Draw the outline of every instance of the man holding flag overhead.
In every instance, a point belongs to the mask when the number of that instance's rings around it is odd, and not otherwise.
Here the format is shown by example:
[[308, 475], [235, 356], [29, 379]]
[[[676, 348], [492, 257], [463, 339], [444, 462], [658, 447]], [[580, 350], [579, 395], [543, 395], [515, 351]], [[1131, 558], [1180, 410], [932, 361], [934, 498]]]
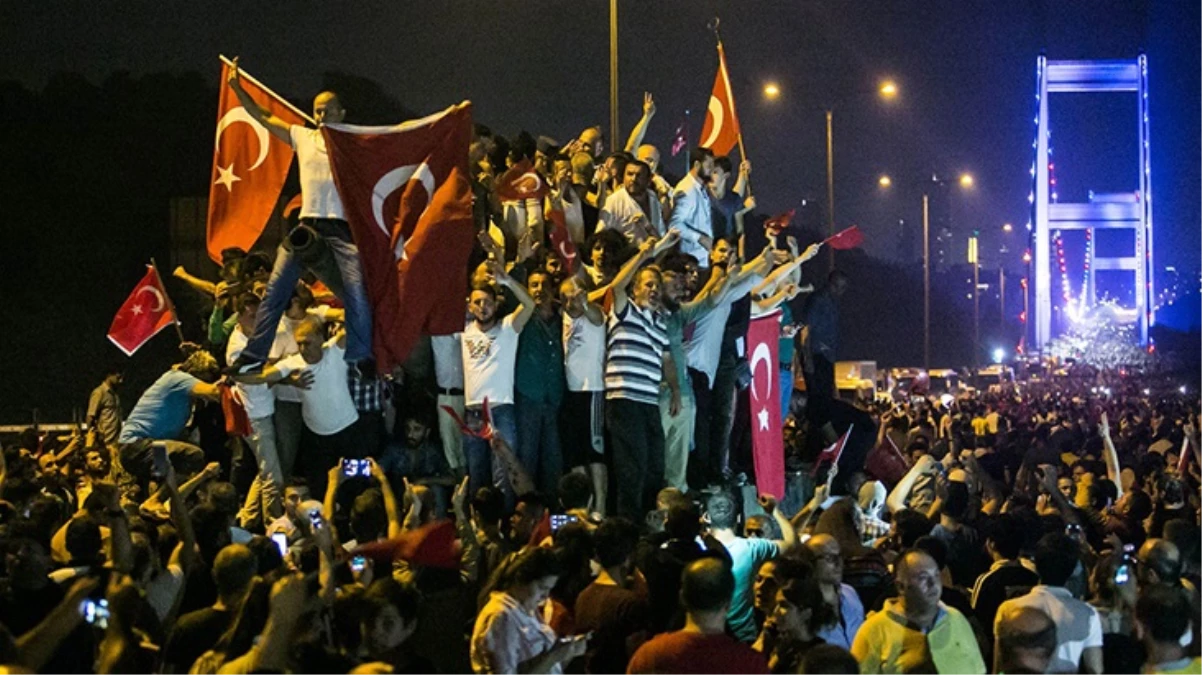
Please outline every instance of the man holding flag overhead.
[[298, 154], [301, 189], [300, 223], [280, 246], [265, 297], [257, 314], [254, 332], [246, 347], [230, 369], [241, 375], [261, 370], [272, 344], [279, 321], [290, 301], [304, 264], [341, 299], [346, 309], [347, 347], [344, 359], [353, 364], [363, 364], [372, 357], [372, 318], [359, 257], [334, 180], [321, 127], [344, 120], [345, 111], [336, 94], [328, 91], [321, 92], [313, 101], [313, 117], [319, 129], [312, 129], [280, 119], [273, 109], [261, 107], [243, 87], [236, 58], [227, 69], [227, 82], [250, 119], [274, 137], [288, 144]]

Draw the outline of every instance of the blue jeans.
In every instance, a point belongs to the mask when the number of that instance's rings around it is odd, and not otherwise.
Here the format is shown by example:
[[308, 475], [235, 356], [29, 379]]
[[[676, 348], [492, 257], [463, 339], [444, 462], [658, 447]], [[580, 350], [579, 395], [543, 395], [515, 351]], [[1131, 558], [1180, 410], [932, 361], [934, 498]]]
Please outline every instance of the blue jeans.
[[[331, 289], [344, 304], [346, 312], [346, 361], [354, 362], [371, 357], [372, 330], [371, 309], [365, 286], [357, 248], [351, 239], [349, 229], [344, 220], [308, 218], [301, 222], [320, 235], [312, 247], [314, 253], [302, 260], [287, 238], [279, 247], [264, 299], [257, 312], [254, 332], [242, 354], [246, 359], [265, 360], [269, 354], [281, 317], [288, 307], [301, 274], [302, 266], [307, 266], [321, 282]], [[297, 234], [298, 227], [290, 236]]]
[[[493, 452], [487, 441], [474, 436], [464, 435], [464, 446], [469, 478], [469, 494], [474, 494], [479, 488], [490, 485], [498, 489], [506, 499], [506, 504], [513, 504], [514, 491], [502, 461], [493, 461]], [[516, 454], [517, 450], [516, 418], [513, 404], [503, 404], [490, 407], [492, 425], [501, 438], [506, 441]], [[469, 425], [480, 417], [480, 409], [470, 409], [465, 412], [465, 419]]]
[[516, 456], [535, 482], [540, 492], [546, 495], [556, 494], [559, 480], [563, 472], [563, 461], [558, 424], [560, 405], [536, 401], [517, 393], [516, 397], [517, 429], [517, 441]]

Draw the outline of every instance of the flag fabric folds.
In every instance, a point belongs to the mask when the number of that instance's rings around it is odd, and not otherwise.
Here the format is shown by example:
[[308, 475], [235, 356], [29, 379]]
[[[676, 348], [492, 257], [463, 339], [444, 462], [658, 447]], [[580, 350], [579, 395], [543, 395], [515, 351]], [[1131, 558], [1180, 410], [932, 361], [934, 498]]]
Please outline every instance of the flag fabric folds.
[[552, 208], [547, 214], [553, 225], [550, 234], [551, 243], [554, 248], [554, 253], [560, 257], [565, 269], [569, 275], [574, 275], [579, 263], [578, 252], [567, 228], [565, 213], [561, 208]]
[[837, 465], [854, 427], [854, 425], [849, 425], [848, 429], [830, 446], [824, 449], [815, 460], [812, 475], [817, 475], [821, 467], [828, 464], [833, 471]]
[[719, 65], [707, 111], [707, 115], [701, 134], [701, 147], [711, 149], [716, 156], [729, 155], [738, 142], [740, 131], [723, 48], [720, 42], [718, 46]]
[[168, 326], [177, 323], [177, 318], [164, 286], [155, 268], [147, 264], [147, 271], [117, 312], [106, 336], [127, 356], [131, 356], [152, 337]]
[[[222, 249], [236, 247], [249, 251], [263, 231], [277, 204], [294, 155], [290, 144], [274, 136], [244, 109], [232, 89], [224, 84], [228, 79], [230, 66], [223, 61], [207, 220], [207, 251], [213, 260], [220, 263]], [[304, 125], [306, 119], [292, 107], [243, 72], [241, 76], [242, 87], [256, 103], [276, 117], [290, 124]]]
[[747, 335], [747, 347], [752, 378], [749, 389], [753, 459], [757, 490], [762, 495], [772, 495], [779, 500], [785, 495], [785, 471], [781, 412], [781, 386], [792, 386], [792, 382], [781, 383], [779, 365], [780, 311], [751, 319]]
[[467, 281], [464, 272], [475, 239], [467, 158], [471, 135], [471, 103], [464, 102], [432, 115], [398, 125], [370, 127], [339, 124], [323, 126], [332, 171], [360, 257], [373, 314], [373, 347], [381, 373], [404, 361], [421, 334], [442, 335], [463, 330], [466, 309]]
[[852, 226], [843, 230], [823, 242], [831, 248], [837, 250], [846, 250], [855, 248], [861, 246], [864, 240], [863, 234], [857, 226]]
[[503, 201], [520, 201], [528, 199], [541, 199], [548, 193], [549, 188], [541, 176], [536, 172], [528, 159], [523, 159], [505, 172], [498, 179], [496, 185], [496, 193], [498, 198]]

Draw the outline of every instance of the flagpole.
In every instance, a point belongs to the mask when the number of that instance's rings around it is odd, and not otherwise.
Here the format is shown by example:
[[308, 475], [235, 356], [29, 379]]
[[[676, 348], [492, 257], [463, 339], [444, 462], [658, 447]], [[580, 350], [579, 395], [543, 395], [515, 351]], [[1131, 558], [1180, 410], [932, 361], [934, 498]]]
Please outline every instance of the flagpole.
[[[309, 115], [305, 113], [291, 103], [286, 99], [275, 92], [239, 67], [239, 73], [240, 77], [244, 78], [286, 106], [299, 116], [306, 120], [311, 124], [316, 125], [316, 121]], [[235, 67], [233, 61], [223, 55], [218, 55], [221, 62], [231, 67]]]
[[173, 317], [173, 322], [180, 344], [183, 345], [185, 340], [179, 321], [179, 316], [169, 295], [166, 291], [166, 287], [159, 272], [155, 259], [151, 257], [151, 266], [154, 272], [159, 285], [163, 290], [164, 299]]
[[[719, 30], [720, 18], [715, 16], [710, 26], [715, 35], [720, 59], [720, 69], [730, 102], [732, 115], [737, 122], [737, 112], [725, 59], [723, 44], [720, 35]], [[741, 125], [738, 125], [738, 130], [736, 136], [741, 156], [743, 161], [747, 161], [747, 155], [741, 130]], [[746, 184], [748, 194], [750, 197], [751, 191], [750, 180], [748, 176]]]

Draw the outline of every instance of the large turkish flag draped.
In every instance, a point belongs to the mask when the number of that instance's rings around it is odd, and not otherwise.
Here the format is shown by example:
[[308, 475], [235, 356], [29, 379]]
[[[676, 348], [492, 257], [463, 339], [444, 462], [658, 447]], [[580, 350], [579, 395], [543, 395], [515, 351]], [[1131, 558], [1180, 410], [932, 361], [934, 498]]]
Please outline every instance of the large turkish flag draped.
[[178, 322], [157, 270], [148, 264], [146, 273], [117, 312], [107, 335], [112, 342], [129, 357], [153, 336], [168, 326]]
[[729, 154], [738, 142], [740, 132], [722, 44], [718, 44], [719, 66], [708, 105], [707, 115], [701, 135], [701, 147], [708, 148], [717, 156], [724, 156]]
[[782, 431], [780, 386], [793, 386], [781, 382], [779, 365], [780, 311], [752, 319], [748, 327], [747, 346], [752, 377], [750, 388], [751, 421], [753, 456], [757, 490], [762, 495], [772, 495], [778, 499], [783, 498], [785, 489], [785, 472]]
[[[225, 84], [229, 74], [229, 65], [223, 61], [207, 222], [207, 250], [212, 260], [220, 262], [222, 249], [236, 247], [249, 251], [261, 234], [275, 208], [288, 173], [294, 153], [290, 145], [274, 136], [263, 126], [256, 122], [242, 106], [232, 89]], [[305, 117], [243, 72], [240, 78], [244, 90], [262, 107], [289, 124], [304, 125]]]
[[404, 360], [421, 334], [442, 335], [463, 330], [467, 291], [466, 267], [474, 239], [467, 151], [471, 140], [471, 103], [465, 102], [433, 115], [394, 126], [366, 127], [340, 124], [323, 126], [334, 178], [359, 252], [373, 314], [373, 341], [375, 356], [383, 373]]

